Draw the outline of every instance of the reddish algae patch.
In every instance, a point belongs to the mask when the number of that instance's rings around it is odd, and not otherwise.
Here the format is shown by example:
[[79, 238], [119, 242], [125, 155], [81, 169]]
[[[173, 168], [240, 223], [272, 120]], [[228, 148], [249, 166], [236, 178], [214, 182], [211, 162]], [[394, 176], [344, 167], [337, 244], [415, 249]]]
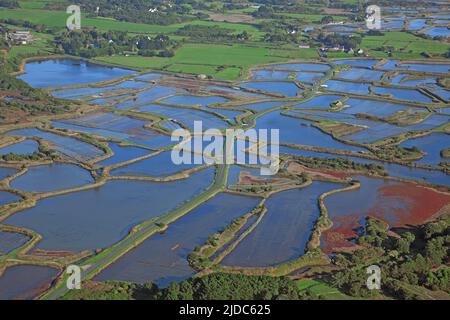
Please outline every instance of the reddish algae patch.
[[356, 246], [351, 240], [357, 236], [358, 228], [362, 228], [363, 219], [368, 216], [375, 217], [388, 223], [390, 227], [397, 227], [422, 224], [450, 209], [450, 193], [435, 190], [431, 188], [412, 183], [397, 182], [359, 176], [354, 178], [362, 183], [360, 189], [334, 194], [324, 200], [329, 212], [329, 216], [333, 223], [333, 227], [322, 234], [322, 249], [327, 253], [346, 250]]

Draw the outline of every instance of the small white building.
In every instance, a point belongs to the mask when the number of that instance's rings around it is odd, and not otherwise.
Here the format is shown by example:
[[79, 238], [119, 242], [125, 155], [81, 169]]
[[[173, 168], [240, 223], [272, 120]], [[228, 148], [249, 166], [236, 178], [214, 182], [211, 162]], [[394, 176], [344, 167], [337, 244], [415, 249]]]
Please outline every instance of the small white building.
[[13, 43], [13, 44], [20, 45], [25, 45], [29, 42], [33, 41], [34, 39], [30, 31], [26, 30], [14, 30], [16, 31], [9, 32], [7, 36]]

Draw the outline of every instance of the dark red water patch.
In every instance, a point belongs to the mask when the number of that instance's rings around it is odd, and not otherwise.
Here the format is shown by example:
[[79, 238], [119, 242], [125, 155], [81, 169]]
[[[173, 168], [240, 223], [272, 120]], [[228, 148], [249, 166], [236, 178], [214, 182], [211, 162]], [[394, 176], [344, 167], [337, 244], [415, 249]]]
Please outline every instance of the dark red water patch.
[[331, 229], [322, 234], [322, 249], [327, 253], [350, 248], [354, 245], [352, 241], [357, 235], [358, 228], [362, 227], [361, 222], [366, 216], [372, 216], [384, 221], [392, 227], [398, 227], [408, 225], [419, 225], [429, 220], [450, 203], [450, 194], [421, 186], [416, 184], [391, 181], [358, 176], [354, 179], [361, 181], [361, 189], [335, 194], [324, 200], [333, 224]]
[[[408, 206], [408, 210], [394, 210], [394, 213], [397, 218], [396, 224], [391, 225], [397, 227], [407, 225], [419, 225], [429, 220], [446, 205], [450, 204], [450, 194], [436, 191], [435, 190], [410, 183], [404, 183], [400, 185], [387, 186], [380, 189], [379, 194], [384, 197], [395, 197], [409, 202]], [[373, 214], [373, 215], [383, 220], [383, 216], [376, 215], [380, 208], [375, 208]]]

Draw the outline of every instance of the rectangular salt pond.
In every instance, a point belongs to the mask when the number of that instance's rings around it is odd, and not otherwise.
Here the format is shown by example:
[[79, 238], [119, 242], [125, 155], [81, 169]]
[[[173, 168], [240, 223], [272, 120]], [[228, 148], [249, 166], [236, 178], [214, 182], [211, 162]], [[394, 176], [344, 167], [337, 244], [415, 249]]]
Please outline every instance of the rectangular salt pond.
[[339, 95], [332, 95], [325, 94], [323, 95], [316, 96], [309, 100], [305, 102], [289, 107], [290, 108], [314, 108], [327, 109], [331, 107], [331, 103], [335, 102], [343, 98], [345, 96]]
[[243, 113], [242, 111], [232, 110], [225, 109], [219, 108], [204, 107], [203, 109], [206, 110], [217, 113], [224, 116], [227, 119], [234, 122], [237, 117]]
[[239, 90], [238, 88], [234, 89], [229, 87], [213, 86], [209, 86], [205, 89], [213, 93], [226, 93], [242, 95], [248, 97], [263, 98], [267, 98], [267, 96], [260, 94], [251, 93], [243, 90]]
[[121, 146], [117, 143], [112, 142], [108, 144], [114, 154], [110, 157], [97, 163], [97, 165], [102, 166], [108, 166], [124, 162], [144, 156], [153, 152], [146, 149], [130, 146]]
[[241, 105], [238, 105], [238, 107], [253, 110], [258, 111], [258, 112], [270, 109], [276, 107], [283, 106], [281, 105], [289, 103], [288, 101], [282, 102], [284, 101], [266, 101], [264, 102], [259, 102]]
[[0, 278], [0, 300], [30, 300], [38, 296], [50, 287], [51, 283], [59, 273], [57, 269], [42, 266], [22, 265], [8, 267]]
[[431, 98], [422, 94], [418, 91], [413, 89], [409, 89], [389, 88], [372, 86], [372, 90], [379, 95], [390, 95], [394, 99], [408, 101], [428, 103], [432, 103], [433, 102]]
[[443, 149], [450, 148], [450, 135], [443, 133], [434, 133], [419, 138], [413, 139], [408, 140], [400, 144], [400, 148], [401, 147], [407, 148], [416, 147], [427, 153], [423, 158], [415, 162], [420, 164], [437, 165], [442, 162], [450, 161], [446, 159], [441, 156], [441, 152]]
[[434, 88], [438, 87], [437, 82], [437, 78], [414, 79], [409, 80], [407, 79], [409, 75], [410, 74], [399, 74], [391, 80], [391, 84], [393, 85], [402, 86], [417, 87]]
[[341, 92], [344, 93], [350, 93], [360, 95], [365, 95], [369, 94], [369, 90], [370, 84], [368, 83], [358, 83], [350, 82], [335, 80], [328, 80], [323, 84], [327, 87], [323, 87], [324, 90]]
[[85, 87], [81, 88], [65, 89], [52, 91], [52, 95], [58, 98], [72, 100], [76, 99], [99, 98], [105, 95], [110, 95], [123, 93], [127, 92], [134, 90], [139, 90], [144, 88], [150, 86], [150, 84], [144, 82], [140, 82], [132, 80], [128, 80], [117, 84], [101, 87]]
[[117, 168], [110, 173], [115, 176], [141, 176], [160, 177], [164, 177], [176, 174], [178, 172], [194, 168], [199, 165], [193, 164], [182, 164], [178, 165], [173, 163], [171, 156], [173, 151], [167, 151], [152, 157], [133, 163], [123, 167]]
[[271, 68], [286, 69], [292, 70], [295, 71], [307, 71], [324, 72], [328, 71], [330, 68], [330, 66], [326, 64], [306, 63], [298, 63], [294, 64], [282, 64], [270, 65]]
[[450, 102], [450, 92], [449, 90], [441, 89], [437, 89], [439, 90], [434, 90], [433, 92], [443, 99], [447, 101], [448, 102]]
[[370, 70], [357, 68], [350, 68], [352, 69], [344, 70], [340, 71], [337, 77], [342, 79], [351, 80], [373, 81], [375, 81], [380, 80], [384, 73], [379, 71]]
[[134, 77], [134, 79], [139, 80], [153, 80], [161, 78], [162, 76], [161, 74], [151, 73], [147, 73], [149, 74], [145, 74]]
[[445, 38], [450, 37], [450, 30], [447, 26], [443, 27], [445, 26], [441, 27], [434, 27], [424, 32], [427, 35], [433, 37], [441, 37]]
[[187, 179], [163, 183], [126, 180], [113, 180], [100, 187], [48, 198], [38, 201], [35, 207], [24, 210], [15, 214], [6, 220], [5, 223], [34, 230], [43, 236], [36, 249], [51, 250], [78, 251], [109, 247], [126, 236], [132, 227], [144, 221], [161, 215], [168, 212], [207, 188], [214, 180], [214, 168], [209, 168], [194, 174]]
[[129, 100], [124, 101], [113, 106], [115, 109], [122, 110], [138, 105], [149, 103], [162, 98], [176, 94], [176, 93], [181, 90], [174, 88], [157, 85], [150, 89], [140, 92], [136, 96]]
[[346, 59], [342, 60], [335, 60], [334, 63], [338, 65], [348, 65], [354, 67], [359, 67], [372, 68], [381, 60], [365, 59]]
[[398, 69], [403, 70], [407, 70], [423, 72], [444, 73], [448, 73], [450, 70], [450, 64], [429, 64], [409, 63], [404, 63], [406, 64], [402, 64], [398, 65]]
[[16, 194], [4, 191], [0, 191], [0, 206], [1, 206], [21, 200], [21, 197], [17, 196]]
[[307, 120], [297, 119], [290, 117], [281, 115], [280, 111], [276, 110], [262, 116], [257, 119], [255, 129], [280, 129], [280, 143], [287, 143], [298, 144], [321, 147], [324, 148], [360, 151], [364, 150], [362, 148], [345, 144], [334, 139], [329, 135], [310, 125], [313, 123]]
[[296, 84], [292, 82], [283, 81], [276, 82], [278, 81], [263, 81], [259, 82], [247, 82], [238, 84], [239, 86], [244, 88], [258, 90], [271, 93], [279, 94], [283, 95], [287, 97], [295, 97], [300, 92], [300, 88]]
[[291, 76], [292, 72], [287, 71], [271, 70], [257, 70], [252, 72], [252, 79], [255, 80], [286, 80]]
[[318, 206], [318, 198], [321, 194], [340, 187], [338, 184], [319, 182], [313, 182], [313, 184], [305, 188], [284, 191], [271, 196], [265, 203], [267, 210], [266, 214], [256, 228], [241, 242], [237, 246], [222, 262], [223, 265], [231, 266], [252, 267], [263, 267], [272, 266], [298, 258], [303, 254], [315, 223], [320, 214], [320, 210]]
[[160, 101], [167, 104], [176, 105], [180, 105], [193, 106], [197, 105], [201, 106], [205, 106], [218, 103], [223, 103], [228, 101], [229, 100], [225, 98], [220, 96], [203, 96], [183, 95], [177, 95], [164, 99]]
[[34, 128], [27, 128], [7, 132], [8, 134], [13, 135], [23, 136], [30, 137], [35, 137], [40, 138], [46, 140], [51, 143], [52, 147], [57, 151], [71, 158], [78, 160], [91, 160], [101, 156], [105, 153], [93, 145], [81, 141], [74, 138], [64, 136], [49, 132]]
[[372, 115], [379, 117], [386, 117], [391, 115], [397, 112], [405, 110], [411, 110], [414, 112], [427, 112], [427, 110], [406, 105], [392, 103], [374, 100], [358, 99], [354, 98], [350, 98], [343, 104], [350, 107], [346, 108], [340, 111], [340, 113], [351, 114], [356, 115], [354, 114], [362, 113]]
[[27, 236], [19, 233], [14, 233], [10, 232], [0, 231], [0, 256], [5, 255], [16, 249], [20, 247], [30, 240], [31, 239]]
[[135, 110], [139, 112], [148, 112], [162, 115], [169, 118], [174, 119], [184, 124], [189, 128], [193, 128], [194, 121], [202, 121], [204, 130], [211, 128], [216, 128], [221, 129], [229, 127], [229, 126], [225, 121], [214, 115], [209, 113], [198, 110], [187, 108], [182, 108], [166, 106], [154, 104], [143, 106]]
[[318, 81], [326, 75], [324, 73], [314, 72], [301, 72], [296, 75], [296, 80], [302, 82], [313, 83]]
[[83, 132], [95, 134], [103, 137], [123, 140], [140, 145], [155, 148], [161, 148], [172, 144], [169, 136], [163, 135], [156, 131], [144, 128], [144, 127], [149, 121], [111, 114], [96, 113], [83, 117], [74, 119], [52, 122], [52, 125], [57, 128], [66, 129], [78, 132]]
[[415, 31], [420, 30], [428, 26], [426, 22], [426, 19], [412, 19], [409, 21], [409, 25], [408, 30], [410, 30]]
[[56, 163], [56, 164], [33, 166], [35, 167], [30, 167], [26, 173], [14, 179], [10, 184], [13, 188], [29, 192], [50, 192], [78, 187], [93, 183], [94, 181], [89, 171], [86, 170], [76, 165], [63, 163]]
[[0, 148], [0, 156], [6, 155], [12, 153], [12, 154], [25, 155], [30, 155], [39, 150], [39, 143], [35, 141], [30, 139], [26, 139], [26, 140], [4, 147]]
[[111, 104], [115, 103], [120, 100], [123, 99], [130, 97], [130, 95], [129, 95], [125, 94], [127, 95], [122, 95], [105, 98], [100, 98], [94, 99], [89, 101], [90, 104], [97, 104], [102, 105]]
[[7, 177], [12, 175], [18, 172], [18, 170], [16, 169], [10, 168], [0, 167], [0, 181], [6, 178]]
[[152, 282], [163, 288], [173, 281], [180, 282], [194, 275], [195, 271], [191, 269], [187, 261], [187, 257], [196, 247], [204, 244], [209, 236], [221, 230], [237, 218], [251, 211], [259, 203], [260, 198], [243, 196], [221, 193], [194, 209], [178, 220], [170, 224], [165, 233], [155, 234], [107, 268], [93, 280], [97, 281], [120, 280], [141, 283]]
[[134, 71], [113, 67], [109, 67], [91, 63], [86, 61], [68, 59], [50, 60], [25, 63], [25, 74], [17, 76], [26, 82], [31, 86], [37, 88], [59, 87], [64, 86], [85, 84], [99, 82], [121, 77], [135, 73]]

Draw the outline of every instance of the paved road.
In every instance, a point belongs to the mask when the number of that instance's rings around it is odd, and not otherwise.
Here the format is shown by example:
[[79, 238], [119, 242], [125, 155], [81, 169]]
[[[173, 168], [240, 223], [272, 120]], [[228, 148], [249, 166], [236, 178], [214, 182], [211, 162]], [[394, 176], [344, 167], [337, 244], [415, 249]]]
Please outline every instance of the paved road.
[[[92, 278], [96, 273], [99, 267], [116, 260], [119, 258], [121, 253], [135, 246], [135, 243], [141, 238], [150, 236], [157, 226], [154, 223], [144, 227], [119, 243], [119, 245], [106, 256], [100, 260], [90, 264], [88, 259], [83, 265], [89, 265], [88, 269], [82, 273], [82, 280]], [[156, 223], [166, 223], [176, 216], [190, 210], [200, 201], [213, 195], [221, 190], [226, 181], [228, 169], [226, 165], [220, 165], [217, 170], [215, 181], [208, 189], [193, 198], [188, 202], [178, 207], [168, 215], [155, 222]], [[56, 288], [50, 291], [50, 293], [44, 296], [46, 299], [53, 300], [63, 296], [69, 290], [64, 282]]]

